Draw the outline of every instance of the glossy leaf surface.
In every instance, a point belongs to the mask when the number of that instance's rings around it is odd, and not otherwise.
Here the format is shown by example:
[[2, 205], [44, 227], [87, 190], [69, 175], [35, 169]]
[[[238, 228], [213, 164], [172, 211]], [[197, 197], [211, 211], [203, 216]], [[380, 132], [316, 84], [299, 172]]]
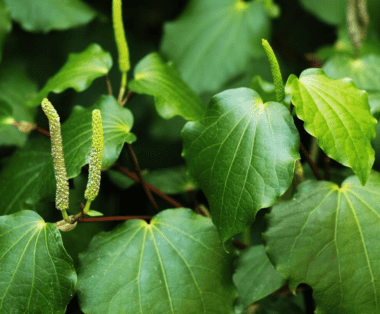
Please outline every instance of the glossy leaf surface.
[[77, 277], [72, 259], [65, 251], [59, 231], [53, 224], [47, 223], [36, 213], [32, 211], [21, 211], [14, 214], [0, 217], [0, 313], [27, 313], [36, 314], [41, 313], [64, 314], [68, 303], [75, 293], [75, 288]]
[[284, 105], [274, 102], [263, 103], [258, 94], [249, 88], [240, 88], [222, 92], [213, 97], [208, 107], [206, 114], [202, 120], [195, 122], [188, 122], [183, 129], [182, 134], [184, 144], [183, 155], [192, 174], [205, 194], [210, 205], [213, 222], [217, 226], [223, 241], [240, 232], [253, 221], [258, 210], [262, 208], [271, 206], [287, 189], [292, 181], [295, 162], [299, 158], [299, 135], [289, 111]]
[[48, 32], [52, 30], [64, 30], [72, 27], [76, 27], [87, 23], [95, 17], [96, 13], [90, 7], [80, 0], [67, 0], [63, 1], [59, 0], [35, 0], [31, 1], [27, 0], [4, 0], [8, 7], [12, 18], [19, 23], [26, 31], [41, 32]]
[[323, 69], [330, 78], [336, 79], [345, 78], [347, 77], [352, 79], [357, 88], [374, 91], [380, 91], [380, 55], [373, 54], [369, 54], [355, 59], [346, 55], [337, 55], [330, 59], [324, 64]]
[[176, 70], [170, 65], [165, 63], [158, 53], [151, 53], [145, 57], [138, 63], [134, 69], [134, 79], [129, 84], [129, 88], [136, 93], [147, 94], [155, 97], [155, 103], [158, 113], [164, 118], [169, 119], [176, 115], [182, 116], [188, 120], [199, 120], [205, 112], [205, 108], [198, 96], [184, 82]]
[[[200, 313], [231, 314], [236, 294], [232, 281], [232, 253], [226, 254], [221, 244], [215, 227], [210, 219], [196, 214], [189, 209], [170, 209], [157, 214], [148, 225], [144, 220], [130, 220], [121, 224], [111, 232], [99, 234], [93, 238], [86, 253], [79, 255], [80, 263], [78, 287], [78, 296], [82, 311], [94, 313], [179, 313], [196, 314]], [[99, 295], [99, 291], [105, 291]]]
[[114, 97], [105, 95], [100, 97], [98, 101], [94, 105], [87, 109], [79, 106], [75, 106], [70, 117], [62, 126], [63, 147], [68, 178], [76, 177], [80, 172], [82, 166], [89, 163], [92, 146], [92, 110], [99, 109], [101, 113], [102, 119], [104, 138], [104, 147], [102, 159], [102, 168], [110, 167], [118, 158], [124, 143], [133, 143], [136, 139], [134, 134], [130, 132], [133, 125], [133, 116], [129, 109], [120, 106]]
[[318, 139], [318, 144], [327, 155], [346, 166], [351, 167], [364, 186], [374, 162], [374, 151], [371, 145], [371, 140], [375, 137], [376, 119], [371, 116], [367, 93], [362, 90], [357, 89], [350, 79], [333, 80], [327, 77], [321, 69], [309, 69], [302, 72], [299, 79], [293, 75], [289, 76], [286, 86], [292, 97], [292, 101], [295, 107], [298, 118], [305, 122], [304, 127], [307, 132]]
[[52, 159], [50, 148], [50, 141], [46, 138], [39, 137], [30, 141], [22, 148], [17, 151], [10, 159], [2, 171], [0, 177], [0, 215], [10, 214], [18, 211], [22, 209], [22, 204], [26, 201], [31, 203], [35, 203], [42, 199], [49, 197], [54, 197], [55, 193], [55, 183]]
[[92, 81], [99, 77], [106, 75], [112, 66], [112, 59], [110, 53], [106, 52], [97, 44], [91, 44], [87, 49], [79, 53], [73, 53], [69, 55], [68, 60], [65, 64], [46, 84], [36, 97], [27, 104], [30, 106], [35, 106], [40, 105], [43, 98], [47, 97], [50, 92], [60, 93], [69, 88], [74, 88], [78, 93], [86, 89], [91, 85]]
[[271, 263], [266, 253], [263, 245], [256, 245], [244, 250], [239, 257], [238, 260], [235, 274], [233, 276], [233, 280], [238, 292], [237, 307], [242, 310], [246, 309], [249, 305], [262, 299], [280, 288], [285, 283], [285, 279], [283, 277], [274, 267]]
[[186, 82], [197, 92], [217, 89], [226, 81], [244, 70], [252, 57], [259, 57], [264, 55], [260, 39], [269, 37], [270, 21], [263, 4], [257, 1], [215, 0], [192, 0], [177, 21], [165, 23], [163, 40], [161, 46], [161, 50], [168, 59], [173, 61]]
[[293, 292], [299, 283], [308, 283], [314, 290], [313, 296], [316, 301], [317, 309], [316, 313], [334, 313], [338, 314], [363, 313], [379, 313], [380, 283], [377, 279], [380, 275], [380, 261], [379, 257], [380, 245], [378, 240], [380, 236], [380, 177], [379, 173], [372, 172], [367, 185], [362, 187], [357, 177], [351, 176], [345, 180], [340, 188], [335, 183], [307, 181], [299, 186], [298, 191], [292, 200], [274, 205], [269, 216], [269, 227], [265, 235], [269, 255], [278, 270], [287, 280]]

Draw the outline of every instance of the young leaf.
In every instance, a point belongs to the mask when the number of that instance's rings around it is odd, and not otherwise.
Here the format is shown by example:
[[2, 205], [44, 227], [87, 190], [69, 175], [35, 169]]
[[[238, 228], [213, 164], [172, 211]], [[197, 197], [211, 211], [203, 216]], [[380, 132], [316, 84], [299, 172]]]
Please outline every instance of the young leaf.
[[171, 118], [177, 114], [188, 120], [199, 120], [205, 112], [205, 108], [198, 96], [194, 93], [182, 79], [176, 70], [170, 65], [166, 64], [160, 56], [156, 53], [151, 53], [142, 59], [136, 66], [134, 70], [134, 79], [129, 84], [129, 89], [138, 93], [151, 95], [155, 97], [155, 104], [159, 115], [166, 119]]
[[74, 295], [77, 278], [72, 259], [65, 251], [59, 231], [53, 224], [45, 222], [37, 213], [28, 210], [5, 216], [0, 217], [0, 263], [1, 267], [0, 276], [0, 313], [51, 313], [64, 314], [68, 303]]
[[[209, 219], [183, 208], [165, 210], [155, 216], [148, 225], [144, 220], [130, 220], [120, 225], [112, 231], [107, 233], [102, 232], [94, 237], [85, 253], [79, 255], [80, 262], [78, 288], [79, 303], [82, 311], [94, 313], [184, 313], [188, 314], [209, 313], [231, 314], [236, 296], [236, 292], [232, 282], [232, 260], [235, 254], [226, 254], [223, 249], [215, 227]], [[108, 292], [99, 294], [99, 290]]]
[[104, 133], [104, 148], [102, 158], [102, 168], [110, 167], [118, 158], [124, 143], [133, 143], [136, 139], [134, 134], [130, 132], [133, 125], [133, 116], [129, 109], [119, 105], [114, 97], [102, 95], [94, 105], [87, 109], [79, 106], [75, 106], [70, 117], [62, 126], [62, 132], [64, 140], [64, 153], [66, 162], [68, 177], [73, 178], [77, 176], [80, 172], [82, 167], [89, 162], [92, 148], [92, 110], [99, 109], [101, 113]]
[[261, 45], [261, 38], [269, 38], [270, 26], [270, 21], [264, 5], [258, 1], [210, 0], [192, 0], [177, 21], [165, 23], [161, 50], [168, 59], [172, 60], [187, 83], [197, 92], [214, 91], [230, 78], [239, 74], [245, 69], [252, 57], [259, 57], [264, 55]]
[[108, 73], [108, 72], [112, 66], [112, 59], [110, 53], [106, 52], [97, 44], [91, 44], [87, 49], [79, 53], [74, 53], [70, 54], [66, 63], [46, 84], [36, 97], [27, 103], [28, 106], [35, 106], [41, 103], [42, 99], [48, 96], [49, 92], [60, 93], [69, 88], [74, 88], [78, 93], [86, 89], [91, 85], [92, 81], [99, 77], [103, 76]]
[[357, 58], [353, 58], [346, 55], [337, 55], [330, 59], [323, 65], [323, 69], [330, 78], [337, 79], [348, 77], [352, 79], [357, 88], [374, 91], [380, 91], [380, 56], [375, 54], [370, 54]]
[[376, 119], [371, 116], [367, 93], [362, 90], [358, 90], [350, 79], [333, 80], [327, 77], [321, 69], [309, 69], [302, 72], [299, 79], [293, 75], [289, 76], [286, 86], [292, 97], [292, 101], [295, 107], [298, 118], [305, 122], [304, 127], [307, 132], [318, 139], [318, 144], [327, 155], [346, 166], [351, 167], [364, 186], [374, 162], [374, 151], [371, 145], [371, 140], [375, 137]]
[[300, 185], [297, 192], [292, 200], [274, 205], [268, 218], [269, 226], [265, 236], [269, 257], [274, 263], [277, 269], [288, 281], [290, 289], [294, 292], [299, 283], [307, 283], [312, 287], [318, 313], [332, 313], [336, 314], [359, 313], [379, 313], [380, 283], [377, 279], [380, 275], [379, 245], [380, 231], [380, 205], [379, 201], [380, 189], [380, 173], [372, 172], [366, 186], [362, 187], [357, 177], [353, 176], [346, 179], [339, 188], [336, 184], [329, 182], [319, 182], [307, 181]]
[[96, 15], [95, 11], [83, 2], [80, 0], [67, 0], [63, 1], [59, 0], [51, 0], [47, 1], [35, 0], [31, 1], [27, 0], [4, 0], [10, 12], [12, 18], [19, 23], [27, 31], [39, 32], [41, 31], [46, 33], [52, 30], [63, 30], [85, 24], [92, 20]]
[[50, 149], [50, 141], [46, 138], [40, 137], [30, 141], [22, 148], [13, 155], [2, 171], [0, 177], [0, 215], [3, 215], [16, 212], [23, 208], [22, 204], [26, 201], [34, 204], [45, 198], [50, 198], [54, 199], [55, 189], [54, 169]]
[[292, 118], [286, 107], [279, 103], [271, 102], [263, 104], [262, 100], [256, 92], [247, 88], [223, 91], [212, 98], [204, 117], [201, 121], [187, 123], [182, 132], [184, 146], [183, 155], [192, 174], [205, 194], [211, 207], [212, 218], [219, 231], [223, 242], [243, 230], [254, 221], [257, 211], [265, 207], [269, 207], [287, 190], [293, 178], [295, 162], [299, 158], [299, 135]]
[[239, 309], [244, 310], [251, 304], [260, 300], [277, 290], [285, 283], [285, 280], [279, 272], [274, 267], [271, 263], [265, 251], [264, 245], [256, 245], [244, 250], [239, 257], [237, 263], [236, 271], [233, 276], [233, 280], [239, 295], [236, 305]]

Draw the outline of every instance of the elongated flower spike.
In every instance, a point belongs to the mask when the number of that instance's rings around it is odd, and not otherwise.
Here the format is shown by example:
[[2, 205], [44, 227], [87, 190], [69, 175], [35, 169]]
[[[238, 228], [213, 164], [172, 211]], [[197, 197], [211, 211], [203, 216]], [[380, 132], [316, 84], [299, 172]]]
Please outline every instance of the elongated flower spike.
[[56, 208], [64, 212], [69, 205], [69, 186], [63, 151], [60, 120], [59, 116], [57, 112], [49, 100], [47, 98], [43, 99], [41, 106], [43, 110], [49, 121], [49, 126], [51, 142], [51, 152], [53, 159], [54, 170], [55, 174], [56, 186], [56, 201], [55, 199]]
[[104, 142], [102, 120], [100, 111], [96, 109], [92, 113], [92, 151], [90, 156], [89, 171], [89, 177], [85, 193], [85, 197], [89, 202], [93, 201], [98, 194], [100, 185], [101, 171], [101, 160], [103, 152]]

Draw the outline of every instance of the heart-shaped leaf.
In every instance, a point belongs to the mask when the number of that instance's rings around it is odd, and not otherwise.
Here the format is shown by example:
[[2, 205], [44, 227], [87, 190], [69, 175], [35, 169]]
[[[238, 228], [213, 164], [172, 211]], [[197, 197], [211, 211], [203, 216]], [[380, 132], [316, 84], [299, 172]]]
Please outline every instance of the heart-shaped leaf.
[[28, 210], [18, 212], [14, 214], [0, 217], [0, 313], [27, 313], [36, 314], [41, 313], [64, 314], [68, 303], [74, 295], [77, 277], [72, 259], [65, 251], [59, 230], [52, 224], [45, 222], [37, 213]]
[[173, 61], [186, 82], [197, 92], [214, 91], [229, 79], [245, 70], [252, 57], [259, 57], [264, 55], [260, 39], [269, 37], [270, 21], [263, 4], [259, 1], [213, 0], [192, 0], [178, 19], [173, 22], [166, 23], [164, 27], [164, 34], [161, 47], [163, 54]]
[[[78, 278], [78, 294], [81, 310], [85, 312], [98, 313], [182, 313], [191, 314], [206, 313], [231, 314], [236, 294], [232, 281], [232, 259], [235, 255], [225, 253], [219, 239], [217, 231], [210, 219], [196, 214], [189, 209], [168, 209], [156, 215], [149, 224], [142, 220], [130, 220], [120, 225], [112, 231], [107, 233], [102, 232], [93, 238], [86, 253], [79, 255], [80, 263]], [[232, 251], [232, 245], [228, 244]]]
[[213, 221], [218, 228], [223, 242], [243, 230], [254, 221], [257, 211], [262, 208], [271, 206], [288, 188], [293, 178], [295, 162], [299, 158], [299, 135], [289, 111], [284, 105], [274, 102], [263, 103], [257, 92], [247, 88], [240, 88], [222, 92], [212, 98], [208, 107], [206, 114], [202, 120], [194, 122], [188, 122], [182, 132], [184, 146], [183, 153], [190, 171], [207, 197], [211, 209]]
[[380, 295], [380, 263], [379, 255], [380, 247], [380, 201], [380, 177], [379, 173], [372, 172], [366, 186], [362, 187], [357, 177], [353, 176], [346, 179], [340, 187], [330, 182], [307, 181], [300, 185], [292, 200], [276, 204], [272, 209], [268, 219], [269, 227], [265, 235], [268, 254], [278, 270], [287, 280], [293, 292], [299, 283], [308, 283], [313, 289], [313, 295], [317, 305], [317, 313], [351, 314], [358, 313], [378, 313], [380, 309], [379, 299]]
[[205, 112], [205, 108], [198, 96], [185, 84], [180, 76], [172, 66], [165, 63], [161, 57], [156, 53], [151, 53], [142, 59], [136, 66], [134, 70], [134, 79], [129, 84], [129, 88], [137, 93], [147, 94], [155, 97], [155, 104], [158, 112], [163, 118], [168, 119], [178, 114], [188, 120], [199, 120]]
[[94, 105], [87, 109], [79, 106], [75, 106], [71, 115], [67, 121], [62, 126], [62, 130], [63, 146], [68, 178], [76, 177], [80, 172], [82, 167], [90, 161], [90, 157], [92, 146], [92, 110], [99, 109], [101, 113], [102, 119], [104, 138], [104, 146], [102, 160], [102, 168], [110, 167], [118, 158], [124, 143], [133, 143], [136, 139], [134, 134], [130, 132], [133, 125], [133, 116], [129, 109], [120, 106], [114, 97], [102, 95]]
[[86, 89], [91, 85], [92, 81], [99, 77], [103, 76], [108, 73], [108, 72], [112, 66], [112, 59], [110, 53], [106, 52], [97, 44], [91, 44], [87, 49], [79, 53], [73, 53], [69, 55], [68, 60], [64, 66], [51, 78], [49, 80], [44, 87], [35, 98], [28, 102], [28, 106], [36, 106], [40, 105], [43, 99], [51, 92], [60, 93], [69, 88], [74, 88], [78, 93]]
[[321, 69], [309, 69], [302, 72], [299, 79], [294, 75], [290, 75], [285, 88], [290, 92], [297, 116], [305, 122], [304, 127], [307, 132], [317, 138], [319, 147], [330, 157], [346, 166], [351, 167], [364, 186], [374, 163], [374, 151], [371, 145], [371, 140], [376, 136], [376, 119], [371, 115], [367, 93], [356, 88], [351, 79], [334, 80], [327, 77]]
[[52, 30], [64, 30], [72, 27], [76, 27], [87, 23], [93, 19], [96, 15], [95, 11], [90, 8], [90, 7], [80, 0], [67, 0], [63, 1], [59, 0], [51, 0], [47, 1], [43, 0], [35, 0], [31, 1], [27, 0], [4, 0], [7, 6], [13, 19], [20, 23], [23, 28], [28, 31], [32, 31], [36, 32], [41, 31], [46, 33]]

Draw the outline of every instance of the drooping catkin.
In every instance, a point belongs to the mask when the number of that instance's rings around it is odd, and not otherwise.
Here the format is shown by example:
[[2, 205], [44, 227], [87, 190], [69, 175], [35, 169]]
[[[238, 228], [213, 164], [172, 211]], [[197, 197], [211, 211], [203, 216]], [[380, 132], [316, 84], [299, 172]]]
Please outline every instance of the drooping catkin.
[[93, 201], [98, 194], [100, 185], [101, 173], [101, 160], [103, 152], [104, 142], [102, 120], [100, 111], [96, 109], [92, 113], [92, 149], [90, 157], [89, 170], [89, 177], [85, 193], [85, 198], [90, 201]]
[[49, 126], [51, 142], [51, 152], [53, 159], [54, 170], [55, 174], [56, 186], [56, 198], [55, 203], [57, 209], [62, 210], [68, 208], [69, 204], [69, 186], [63, 151], [60, 120], [59, 116], [57, 112], [49, 100], [46, 98], [43, 100], [41, 105], [43, 110], [49, 121]]

